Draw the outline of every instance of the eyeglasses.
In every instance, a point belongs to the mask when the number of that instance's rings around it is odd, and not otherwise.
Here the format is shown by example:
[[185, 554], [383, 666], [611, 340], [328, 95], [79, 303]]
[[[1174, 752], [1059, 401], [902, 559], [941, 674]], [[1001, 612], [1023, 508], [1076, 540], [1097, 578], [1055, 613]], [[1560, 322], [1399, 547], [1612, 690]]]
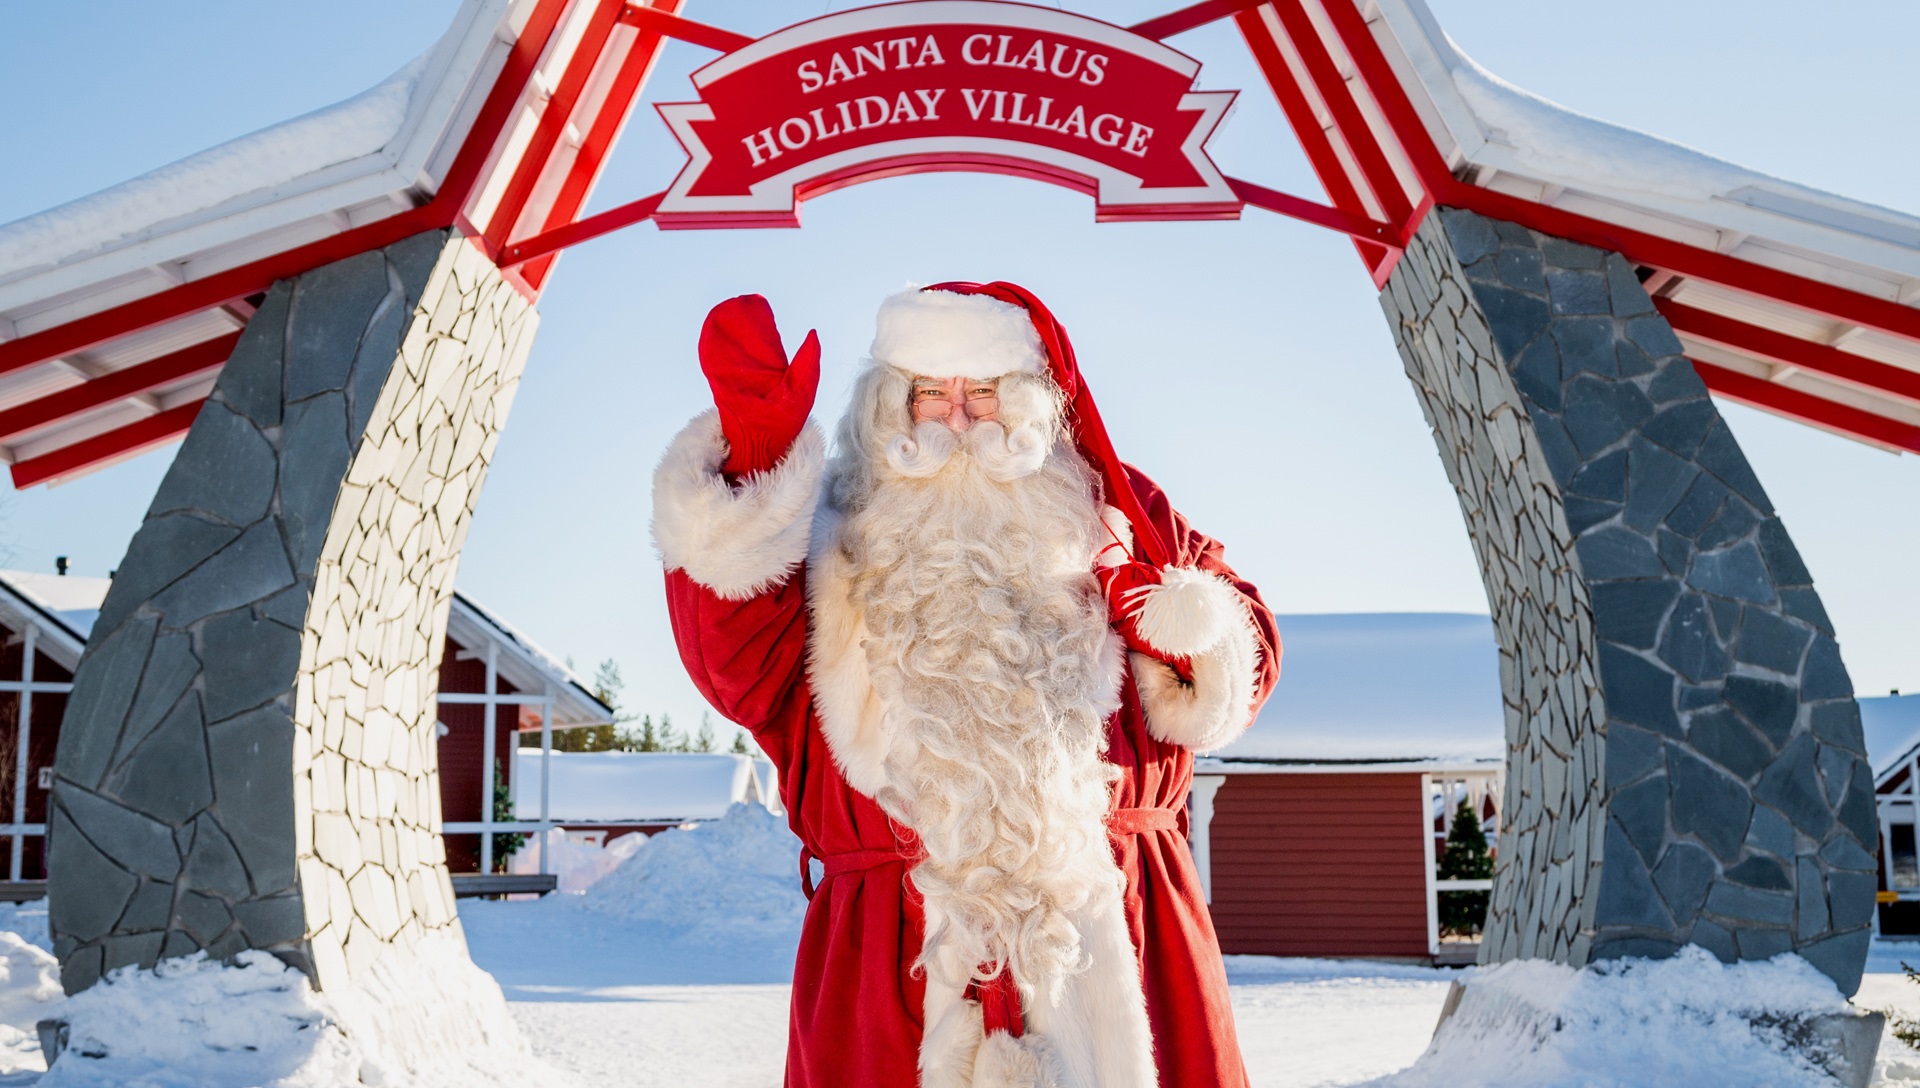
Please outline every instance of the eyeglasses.
[[926, 419], [945, 419], [950, 417], [955, 406], [954, 393], [963, 394], [965, 411], [972, 419], [981, 419], [995, 414], [998, 409], [997, 385], [990, 381], [970, 381], [962, 385], [926, 381], [915, 384], [912, 395], [912, 407], [917, 418]]

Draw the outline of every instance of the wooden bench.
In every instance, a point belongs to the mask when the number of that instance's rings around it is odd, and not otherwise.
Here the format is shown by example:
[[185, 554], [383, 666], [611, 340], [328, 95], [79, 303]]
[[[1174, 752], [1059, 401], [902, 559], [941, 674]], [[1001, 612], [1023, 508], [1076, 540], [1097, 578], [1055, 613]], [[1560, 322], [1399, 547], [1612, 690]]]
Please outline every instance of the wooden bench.
[[557, 890], [558, 877], [554, 874], [468, 874], [451, 874], [451, 880], [456, 896], [463, 898], [532, 893], [543, 895]]

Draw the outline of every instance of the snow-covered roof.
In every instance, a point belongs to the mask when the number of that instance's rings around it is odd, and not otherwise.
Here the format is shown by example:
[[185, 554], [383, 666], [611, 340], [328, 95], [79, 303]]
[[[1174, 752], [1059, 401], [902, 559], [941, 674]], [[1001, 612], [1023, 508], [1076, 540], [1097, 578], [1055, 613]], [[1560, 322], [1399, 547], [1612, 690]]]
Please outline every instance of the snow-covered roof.
[[561, 728], [612, 723], [615, 714], [570, 667], [468, 595], [456, 590], [449, 618], [448, 638], [472, 651], [486, 640], [496, 642], [508, 651], [495, 659], [500, 675], [518, 690], [537, 694], [551, 690], [557, 698], [554, 725]]
[[[557, 698], [556, 727], [607, 724], [615, 715], [567, 665], [467, 595], [456, 590], [449, 618], [449, 637], [462, 646], [475, 649], [486, 639], [498, 643], [506, 652], [495, 659], [501, 675], [518, 690], [538, 694], [552, 689]], [[108, 578], [69, 576], [14, 570], [0, 570], [0, 622], [15, 630], [24, 622], [34, 622], [48, 640], [49, 655], [70, 669], [76, 664], [112, 581]]]
[[[1465, 55], [1444, 33], [1422, 0], [1354, 0], [1369, 16], [1373, 33], [1452, 173], [1473, 185], [1902, 305], [1920, 303], [1920, 218], [1763, 174], [1679, 144], [1580, 114], [1504, 81]], [[1920, 341], [1799, 309], [1792, 298], [1762, 297], [1698, 278], [1661, 275], [1646, 285], [1662, 302], [1693, 308], [1913, 372], [1920, 372]], [[1690, 358], [1913, 426], [1920, 426], [1920, 387], [1898, 380], [1906, 395], [1797, 367], [1753, 349], [1746, 336], [1738, 347], [1705, 334], [1709, 325], [1669, 312]]]
[[1920, 746], [1920, 694], [1894, 695], [1858, 699], [1869, 760], [1877, 780], [1906, 764]]
[[1216, 756], [1225, 761], [1282, 761], [1292, 763], [1498, 762], [1504, 755], [1504, 718], [1498, 671], [1498, 651], [1490, 616], [1442, 613], [1276, 615], [1284, 649], [1280, 681], [1252, 728]]
[[[185, 413], [206, 397], [258, 294], [280, 278], [450, 222], [487, 227], [596, 5], [558, 0], [463, 0], [441, 39], [382, 83], [342, 102], [233, 140], [95, 193], [0, 227], [0, 463], [36, 466], [16, 485], [58, 479], [96, 468], [182, 434], [191, 415], [142, 428], [138, 425], [175, 408]], [[392, 238], [333, 240], [386, 223]], [[597, 104], [607, 89], [598, 85], [584, 97]]]
[[19, 633], [31, 624], [37, 631], [41, 650], [69, 671], [76, 667], [110, 579], [69, 576], [14, 570], [0, 570], [0, 625]]
[[[549, 770], [549, 818], [564, 823], [655, 823], [718, 819], [737, 801], [758, 801], [765, 804], [771, 796], [771, 765], [747, 755], [727, 753], [552, 752]], [[515, 779], [522, 784], [517, 802], [520, 813], [537, 813], [540, 750], [526, 747], [516, 749]]]
[[384, 82], [347, 100], [235, 139], [95, 193], [0, 227], [0, 312], [17, 336], [139, 294], [170, 287], [191, 278], [256, 257], [265, 248], [286, 248], [412, 208], [438, 186], [490, 80], [483, 77], [489, 58], [497, 69], [501, 50], [495, 36], [512, 0], [467, 0], [442, 39]]

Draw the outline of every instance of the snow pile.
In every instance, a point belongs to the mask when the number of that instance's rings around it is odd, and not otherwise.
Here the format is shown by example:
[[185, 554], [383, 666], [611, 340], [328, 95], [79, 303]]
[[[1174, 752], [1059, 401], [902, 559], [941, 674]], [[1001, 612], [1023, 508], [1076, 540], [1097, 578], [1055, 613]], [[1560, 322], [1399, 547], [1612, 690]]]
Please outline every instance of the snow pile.
[[559, 892], [583, 893], [632, 856], [648, 839], [642, 833], [630, 833], [617, 837], [603, 846], [591, 841], [575, 840], [564, 827], [547, 830], [544, 840], [536, 836], [510, 859], [511, 872], [523, 874], [540, 873], [543, 848], [548, 857], [546, 871], [557, 875]]
[[118, 1085], [128, 1088], [171, 1088], [190, 1085], [301, 1088], [361, 1083], [362, 1061], [331, 1012], [302, 975], [265, 952], [243, 952], [231, 968], [207, 959], [205, 953], [161, 961], [153, 972], [124, 967], [66, 1002], [59, 1014], [69, 1025], [67, 1047], [40, 1084], [47, 1087]]
[[0, 931], [0, 1076], [26, 1071], [38, 1071], [44, 1068], [36, 1027], [39, 1020], [53, 1014], [63, 998], [56, 960], [48, 951], [24, 939], [18, 933]]
[[495, 981], [468, 961], [463, 939], [456, 932], [423, 937], [411, 950], [391, 952], [351, 988], [318, 994], [303, 975], [263, 951], [242, 952], [231, 966], [207, 959], [205, 953], [162, 961], [151, 971], [122, 967], [56, 1010], [68, 1024], [67, 1048], [39, 1084], [47, 1088], [327, 1088], [360, 1084], [382, 1088], [466, 1088], [489, 1085], [547, 1088], [565, 1083], [532, 1059]]
[[52, 949], [48, 917], [48, 902], [45, 898], [22, 903], [0, 902], [0, 930], [17, 934], [28, 943], [48, 952]]
[[255, 192], [264, 200], [277, 196], [275, 188], [327, 167], [380, 152], [395, 138], [406, 120], [410, 104], [433, 50], [428, 51], [376, 86], [342, 102], [228, 142], [44, 212], [0, 226], [0, 268], [11, 274], [84, 256], [129, 238], [154, 234], [182, 218]]
[[807, 904], [799, 885], [799, 842], [782, 820], [757, 804], [734, 804], [722, 819], [690, 828], [670, 830], [648, 838], [626, 862], [587, 891], [582, 904], [587, 908], [633, 921], [649, 923], [667, 935], [692, 944], [720, 944], [748, 939], [796, 939]]
[[1801, 958], [1787, 953], [1768, 961], [1725, 965], [1697, 946], [1689, 946], [1666, 960], [1625, 959], [1600, 962], [1584, 970], [1537, 960], [1515, 961], [1469, 974], [1459, 1006], [1412, 1068], [1371, 1083], [1378, 1088], [1453, 1088], [1464, 1083], [1496, 1088], [1642, 1088], [1651, 1085], [1745, 1084], [1789, 1088], [1831, 1088], [1833, 1077], [1789, 1044], [1787, 1037], [1809, 1017], [1852, 1011], [1829, 979]]

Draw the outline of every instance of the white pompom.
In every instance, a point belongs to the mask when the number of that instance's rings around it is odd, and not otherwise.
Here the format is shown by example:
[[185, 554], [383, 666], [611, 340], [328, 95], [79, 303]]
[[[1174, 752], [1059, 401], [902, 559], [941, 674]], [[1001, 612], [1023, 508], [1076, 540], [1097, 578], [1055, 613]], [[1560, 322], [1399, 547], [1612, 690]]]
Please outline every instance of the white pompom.
[[1163, 568], [1161, 585], [1144, 589], [1136, 621], [1140, 635], [1155, 649], [1171, 657], [1188, 657], [1213, 647], [1225, 637], [1238, 617], [1238, 609], [1234, 589], [1218, 578], [1194, 568]]
[[1030, 1034], [1018, 1040], [1001, 1030], [987, 1034], [975, 1058], [972, 1088], [1056, 1088], [1058, 1081], [1051, 1067], [1052, 1063], [1039, 1038]]

